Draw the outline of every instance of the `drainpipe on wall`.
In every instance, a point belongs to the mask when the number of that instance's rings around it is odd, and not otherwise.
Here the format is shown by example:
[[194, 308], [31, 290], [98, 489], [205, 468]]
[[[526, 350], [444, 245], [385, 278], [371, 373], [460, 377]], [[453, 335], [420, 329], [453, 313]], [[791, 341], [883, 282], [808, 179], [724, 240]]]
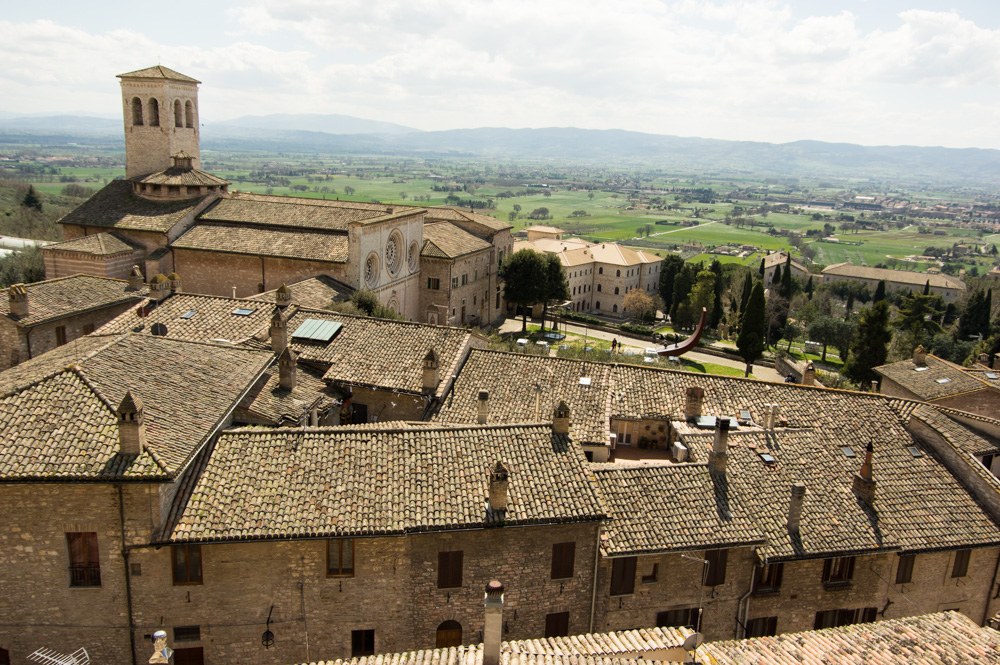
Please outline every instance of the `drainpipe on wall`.
[[[754, 589], [755, 571], [756, 566], [751, 568], [751, 578], [749, 587], [747, 592], [739, 599], [737, 607], [736, 626], [735, 638], [738, 639], [745, 637], [745, 626], [749, 613], [750, 597]], [[741, 611], [739, 606], [744, 605], [742, 612], [743, 620], [740, 620]], [[740, 628], [744, 627], [744, 634], [740, 636]]]
[[594, 633], [594, 625], [596, 602], [596, 595], [597, 591], [601, 536], [602, 527], [599, 523], [597, 531], [597, 537], [595, 545], [595, 556], [593, 574], [592, 597], [589, 628], [588, 633]]
[[128, 618], [128, 623], [131, 657], [132, 665], [137, 665], [136, 661], [135, 652], [136, 647], [135, 640], [135, 628], [131, 594], [131, 587], [129, 553], [125, 536], [125, 527], [122, 485], [116, 485], [118, 494], [118, 504], [120, 521], [121, 547], [125, 577], [125, 589]]

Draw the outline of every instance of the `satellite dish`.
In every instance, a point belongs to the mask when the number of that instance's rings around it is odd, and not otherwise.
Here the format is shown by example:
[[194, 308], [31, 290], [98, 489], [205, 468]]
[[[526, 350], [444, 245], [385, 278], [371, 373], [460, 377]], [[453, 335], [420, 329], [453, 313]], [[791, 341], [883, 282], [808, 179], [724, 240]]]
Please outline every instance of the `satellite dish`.
[[694, 651], [704, 643], [704, 635], [698, 632], [695, 632], [687, 637], [682, 645], [685, 650], [690, 652]]
[[167, 327], [162, 323], [157, 323], [153, 324], [151, 328], [151, 334], [155, 336], [166, 336], [168, 331]]

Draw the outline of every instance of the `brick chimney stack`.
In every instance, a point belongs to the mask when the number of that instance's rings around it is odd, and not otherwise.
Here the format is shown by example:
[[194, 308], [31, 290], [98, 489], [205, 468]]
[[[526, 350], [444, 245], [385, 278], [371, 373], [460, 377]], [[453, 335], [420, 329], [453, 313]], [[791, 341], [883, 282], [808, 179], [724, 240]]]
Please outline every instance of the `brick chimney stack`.
[[286, 284], [282, 284], [276, 291], [275, 298], [276, 305], [280, 308], [284, 308], [288, 306], [292, 303], [292, 296], [291, 289]]
[[866, 448], [866, 453], [865, 460], [858, 474], [854, 475], [852, 489], [856, 496], [870, 506], [874, 503], [875, 496], [876, 482], [873, 477], [873, 466], [872, 462], [873, 450], [873, 445], [870, 441]]
[[483, 650], [482, 665], [499, 665], [502, 636], [502, 617], [504, 601], [504, 585], [495, 579], [487, 584], [484, 596], [485, 616], [485, 622], [483, 636]]
[[791, 497], [789, 506], [787, 528], [791, 531], [797, 532], [800, 528], [801, 516], [806, 490], [805, 484], [801, 482], [797, 482], [792, 485], [791, 492]]
[[280, 354], [278, 358], [279, 372], [279, 384], [282, 389], [291, 390], [296, 387], [296, 363], [297, 357], [295, 353], [291, 348], [286, 346]]
[[128, 283], [128, 290], [138, 291], [141, 290], [145, 281], [138, 265], [133, 265], [130, 273], [127, 279]]
[[926, 366], [926, 351], [922, 345], [918, 345], [914, 351], [912, 361], [914, 365], [921, 366]]
[[730, 424], [730, 419], [727, 417], [719, 417], [716, 422], [715, 437], [712, 450], [709, 455], [709, 466], [710, 470], [720, 473], [725, 473], [727, 464], [728, 454], [728, 439]]
[[1000, 370], [1000, 354], [998, 354], [994, 356], [992, 365], [992, 369], [995, 370]]
[[170, 280], [161, 273], [154, 276], [149, 283], [149, 297], [157, 302], [161, 301], [170, 295]]
[[501, 513], [506, 511], [508, 502], [509, 470], [498, 460], [490, 471], [489, 476], [489, 494], [488, 498], [491, 511], [495, 513]]
[[478, 392], [477, 405], [477, 424], [486, 424], [488, 419], [489, 407], [489, 395], [488, 391], [482, 390]]
[[11, 316], [18, 318], [23, 318], [29, 315], [29, 302], [28, 293], [23, 283], [13, 284], [9, 289], [9, 308]]
[[283, 318], [280, 310], [276, 309], [271, 319], [269, 330], [272, 351], [279, 354], [283, 352], [288, 345], [287, 332], [287, 321]]
[[118, 420], [119, 447], [119, 454], [123, 456], [137, 456], [142, 453], [146, 445], [146, 439], [143, 404], [140, 398], [127, 391], [116, 411]]
[[440, 381], [439, 368], [440, 364], [437, 356], [433, 349], [430, 349], [423, 359], [422, 378], [422, 390], [423, 394], [428, 395], [434, 394]]
[[169, 281], [170, 291], [171, 294], [176, 294], [181, 293], [181, 279], [179, 275], [175, 272], [171, 272], [167, 277]]
[[555, 409], [553, 415], [553, 433], [561, 435], [569, 435], [570, 425], [570, 408], [564, 400], [561, 400]]
[[690, 421], [702, 415], [702, 410], [704, 395], [704, 389], [696, 386], [686, 388], [685, 409], [685, 419]]
[[804, 385], [811, 386], [815, 384], [815, 368], [813, 362], [809, 361], [806, 366], [802, 376], [801, 384]]

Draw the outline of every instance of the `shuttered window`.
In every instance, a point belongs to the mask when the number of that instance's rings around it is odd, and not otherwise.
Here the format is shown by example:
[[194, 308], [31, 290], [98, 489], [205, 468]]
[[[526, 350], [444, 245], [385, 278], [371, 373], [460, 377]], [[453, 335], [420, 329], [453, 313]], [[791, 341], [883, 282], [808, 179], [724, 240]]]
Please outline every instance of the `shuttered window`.
[[898, 558], [898, 563], [895, 580], [895, 584], [905, 584], [911, 582], [915, 557], [915, 555], [900, 555]]
[[611, 595], [627, 595], [634, 593], [634, 587], [636, 567], [636, 557], [624, 557], [612, 559]]
[[554, 544], [552, 550], [551, 579], [559, 579], [572, 578], [574, 573], [575, 546], [575, 542], [569, 542]]
[[569, 612], [550, 613], [546, 615], [545, 637], [560, 637], [569, 635]]
[[446, 552], [439, 552], [438, 588], [454, 588], [462, 586], [463, 551], [450, 551]]
[[964, 577], [967, 575], [971, 552], [971, 550], [961, 550], [956, 552], [951, 577], [956, 578]]
[[705, 582], [705, 586], [717, 586], [725, 583], [727, 563], [727, 558], [728, 550], [711, 550], [706, 552], [706, 559], [708, 562], [708, 568]]

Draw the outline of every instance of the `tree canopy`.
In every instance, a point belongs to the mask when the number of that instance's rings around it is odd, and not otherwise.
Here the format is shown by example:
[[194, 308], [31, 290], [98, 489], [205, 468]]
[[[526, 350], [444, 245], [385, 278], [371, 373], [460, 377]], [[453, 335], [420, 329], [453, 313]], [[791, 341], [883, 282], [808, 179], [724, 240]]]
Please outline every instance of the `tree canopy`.
[[530, 249], [523, 249], [507, 256], [499, 270], [499, 277], [504, 283], [503, 291], [505, 299], [522, 307], [522, 332], [526, 332], [527, 308], [544, 300], [546, 293], [546, 263], [542, 254]]
[[742, 316], [740, 329], [737, 341], [737, 345], [741, 358], [747, 363], [745, 376], [749, 376], [754, 361], [760, 357], [764, 350], [765, 320], [765, 305], [764, 290], [762, 284], [758, 282], [753, 288]]
[[888, 346], [892, 339], [892, 331], [889, 327], [890, 314], [888, 302], [884, 299], [876, 302], [870, 307], [862, 310], [859, 314], [856, 333], [850, 347], [847, 361], [842, 371], [845, 376], [858, 383], [866, 391], [879, 378], [872, 368], [885, 364], [888, 354]]

